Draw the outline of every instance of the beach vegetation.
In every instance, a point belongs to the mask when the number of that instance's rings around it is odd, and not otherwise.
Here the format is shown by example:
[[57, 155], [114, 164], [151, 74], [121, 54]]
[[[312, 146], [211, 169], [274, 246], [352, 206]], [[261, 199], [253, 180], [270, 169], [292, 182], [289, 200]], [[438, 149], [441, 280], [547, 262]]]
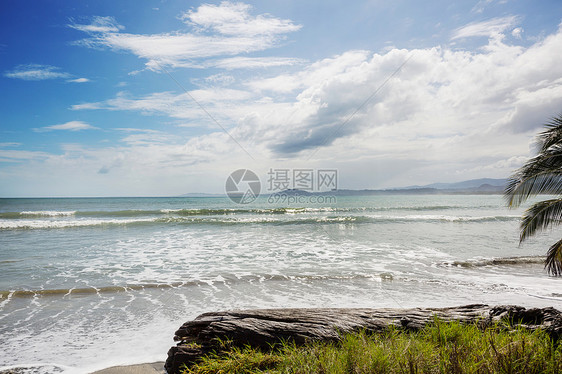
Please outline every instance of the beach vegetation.
[[315, 342], [299, 346], [289, 342], [277, 345], [266, 351], [254, 348], [222, 345], [228, 349], [205, 356], [196, 365], [185, 369], [184, 374], [239, 373], [287, 373], [304, 374], [382, 373], [386, 374], [407, 373], [562, 373], [562, 349], [544, 330], [508, 329], [498, 326], [481, 329], [475, 324], [462, 324], [458, 322], [436, 322], [418, 331], [410, 331], [397, 328], [390, 328], [380, 333], [370, 333], [363, 331], [343, 335], [338, 342]]

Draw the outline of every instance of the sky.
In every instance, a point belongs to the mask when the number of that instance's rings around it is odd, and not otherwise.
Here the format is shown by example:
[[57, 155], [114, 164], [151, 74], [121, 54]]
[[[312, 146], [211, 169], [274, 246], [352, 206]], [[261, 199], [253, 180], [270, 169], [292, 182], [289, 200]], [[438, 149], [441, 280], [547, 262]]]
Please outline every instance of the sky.
[[338, 188], [373, 189], [508, 176], [534, 154], [534, 137], [551, 118], [562, 113], [562, 2], [558, 0], [389, 1], [377, 0], [339, 1], [211, 1], [135, 0], [57, 1], [1, 0], [0, 9], [0, 197], [103, 196], [172, 196], [190, 192], [224, 193], [227, 176], [236, 169], [251, 169], [265, 183], [269, 170], [338, 170]]

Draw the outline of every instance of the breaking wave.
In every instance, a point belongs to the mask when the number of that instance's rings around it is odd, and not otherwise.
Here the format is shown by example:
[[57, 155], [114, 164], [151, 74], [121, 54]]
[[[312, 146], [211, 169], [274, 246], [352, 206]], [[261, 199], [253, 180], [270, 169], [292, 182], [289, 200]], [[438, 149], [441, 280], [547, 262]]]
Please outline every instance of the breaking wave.
[[488, 216], [456, 216], [434, 215], [405, 215], [401, 216], [385, 215], [344, 215], [338, 216], [316, 215], [281, 217], [270, 214], [264, 215], [227, 215], [222, 217], [209, 215], [204, 217], [199, 216], [170, 216], [164, 217], [160, 216], [127, 218], [98, 218], [90, 219], [75, 217], [63, 217], [59, 218], [52, 216], [48, 219], [0, 219], [0, 229], [6, 230], [15, 229], [23, 230], [28, 229], [56, 229], [82, 227], [106, 227], [152, 225], [229, 225], [252, 224], [288, 225], [311, 224], [360, 224], [371, 223], [376, 224], [422, 222], [468, 223], [508, 221], [519, 220], [519, 216], [506, 215]]
[[0, 299], [40, 297], [60, 297], [76, 295], [101, 294], [148, 290], [151, 289], [166, 289], [224, 283], [243, 282], [289, 281], [342, 280], [340, 281], [359, 279], [372, 279], [384, 281], [390, 281], [394, 279], [393, 273], [384, 272], [379, 274], [322, 275], [306, 274], [300, 275], [267, 274], [237, 275], [219, 276], [215, 279], [203, 280], [195, 280], [179, 282], [162, 283], [129, 284], [121, 286], [112, 285], [112, 286], [59, 289], [16, 290], [0, 290]]
[[451, 266], [467, 268], [488, 266], [509, 265], [537, 264], [543, 264], [545, 260], [545, 256], [523, 256], [519, 257], [506, 257], [502, 258], [480, 259], [461, 261], [445, 262], [440, 265], [444, 266]]
[[0, 219], [18, 219], [33, 218], [66, 217], [70, 216], [81, 217], [128, 217], [151, 216], [203, 216], [226, 215], [265, 215], [313, 213], [352, 213], [402, 211], [430, 211], [460, 209], [466, 208], [462, 206], [446, 205], [430, 205], [428, 206], [405, 206], [383, 207], [350, 207], [346, 208], [328, 207], [313, 208], [309, 207], [291, 207], [262, 209], [229, 209], [225, 208], [217, 209], [168, 209], [146, 210], [117, 210], [113, 211], [109, 210], [91, 211], [32, 211], [10, 212], [0, 212]]

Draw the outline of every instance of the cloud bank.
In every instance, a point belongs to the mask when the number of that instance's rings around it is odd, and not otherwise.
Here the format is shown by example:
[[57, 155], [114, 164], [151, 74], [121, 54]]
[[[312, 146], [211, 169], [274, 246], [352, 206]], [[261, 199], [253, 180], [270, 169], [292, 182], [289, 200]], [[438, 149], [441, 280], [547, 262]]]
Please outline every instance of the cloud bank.
[[267, 14], [251, 15], [251, 5], [239, 3], [223, 2], [218, 5], [205, 4], [181, 14], [178, 18], [186, 25], [191, 27], [191, 31], [178, 30], [174, 32], [155, 34], [135, 34], [120, 32], [125, 28], [112, 17], [94, 17], [89, 24], [71, 23], [70, 27], [90, 34], [90, 37], [79, 40], [75, 44], [92, 48], [105, 48], [129, 52], [146, 61], [146, 69], [158, 71], [165, 67], [202, 68], [214, 66], [233, 69], [263, 66], [294, 65], [299, 59], [276, 57], [257, 57], [253, 62], [251, 56], [239, 59], [221, 58], [200, 62], [204, 59], [238, 55], [265, 50], [274, 47], [285, 38], [285, 34], [297, 31], [302, 27], [289, 20], [280, 19]]
[[67, 73], [60, 71], [60, 68], [48, 65], [32, 64], [28, 64], [26, 65], [18, 65], [13, 69], [4, 73], [4, 77], [5, 76], [9, 78], [26, 80], [31, 81], [36, 81], [52, 79], [68, 78], [72, 76]]
[[48, 65], [34, 64], [28, 64], [24, 65], [18, 65], [13, 69], [5, 72], [4, 76], [9, 78], [18, 79], [29, 81], [38, 81], [56, 79], [67, 79], [67, 82], [80, 83], [89, 82], [90, 80], [86, 78], [72, 78], [71, 74], [64, 72], [58, 67]]
[[[125, 123], [116, 128], [103, 129], [119, 139], [110, 146], [62, 145], [62, 154], [22, 153], [10, 148], [1, 152], [2, 160], [35, 160], [28, 173], [51, 173], [54, 179], [63, 168], [93, 188], [100, 185], [122, 194], [150, 195], [156, 189], [162, 194], [176, 194], [192, 191], [220, 192], [226, 176], [236, 168], [247, 167], [264, 176], [269, 167], [339, 168], [341, 188], [377, 188], [486, 177], [506, 177], [531, 155], [533, 135], [551, 117], [562, 111], [562, 66], [559, 62], [559, 52], [562, 48], [562, 27], [529, 45], [521, 42], [521, 16], [507, 16], [465, 25], [451, 31], [451, 43], [427, 48], [389, 48], [382, 51], [349, 50], [312, 61], [290, 57], [264, 57], [253, 53], [278, 46], [288, 34], [298, 31], [300, 26], [291, 21], [264, 14], [255, 15], [249, 5], [224, 2], [217, 5], [205, 5], [180, 14], [179, 19], [189, 30], [158, 34], [125, 33], [115, 19], [93, 19], [89, 24], [73, 24], [74, 29], [88, 33], [88, 38], [77, 41], [80, 46], [131, 52], [150, 69], [159, 72], [160, 68], [220, 68], [192, 82], [187, 93], [177, 87], [171, 79], [169, 89], [139, 94], [124, 90], [111, 97], [70, 105], [72, 111], [118, 111], [162, 118], [166, 124], [157, 129], [141, 129]], [[93, 129], [89, 123], [74, 121], [63, 124], [43, 127], [37, 131], [75, 131]], [[475, 50], [462, 49], [463, 41], [469, 38], [480, 44]], [[3, 169], [0, 177], [7, 178], [17, 169]], [[220, 128], [224, 127], [236, 142]], [[209, 114], [221, 124], [219, 128]]]
[[86, 130], [99, 129], [91, 125], [82, 121], [71, 121], [61, 124], [53, 125], [34, 129], [35, 132], [47, 132], [59, 130], [74, 131], [72, 132]]

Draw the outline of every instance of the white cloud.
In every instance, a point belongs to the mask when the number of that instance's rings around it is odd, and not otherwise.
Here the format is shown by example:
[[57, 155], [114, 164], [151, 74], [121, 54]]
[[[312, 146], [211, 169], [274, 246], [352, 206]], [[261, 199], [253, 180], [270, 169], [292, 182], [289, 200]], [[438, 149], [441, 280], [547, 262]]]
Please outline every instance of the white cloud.
[[132, 128], [115, 128], [115, 130], [120, 131], [127, 133], [157, 133], [160, 131], [150, 129]]
[[455, 30], [450, 40], [472, 37], [487, 37], [500, 36], [502, 32], [514, 26], [519, 20], [519, 18], [515, 16], [507, 16], [494, 18], [486, 21], [471, 23]]
[[[514, 38], [499, 39], [491, 33], [487, 45], [471, 52], [443, 47], [412, 49], [395, 49], [378, 53], [367, 51], [349, 51], [300, 66], [280, 75], [265, 72], [259, 76], [218, 75], [202, 83], [220, 87], [204, 87], [190, 92], [229, 132], [252, 156], [254, 161], [183, 92], [158, 92], [140, 96], [122, 93], [109, 100], [73, 105], [74, 110], [124, 110], [165, 117], [173, 126], [158, 130], [122, 128], [123, 137], [117, 145], [101, 149], [65, 148], [63, 155], [51, 155], [32, 171], [49, 178], [63, 168], [79, 176], [89, 188], [110, 183], [114, 194], [176, 194], [192, 191], [221, 192], [225, 177], [236, 167], [249, 167], [261, 176], [271, 167], [323, 167], [340, 169], [340, 188], [377, 188], [487, 177], [505, 177], [531, 155], [532, 136], [550, 117], [559, 113], [562, 100], [562, 66], [559, 62], [559, 52], [562, 48], [562, 29], [529, 46], [513, 45]], [[410, 56], [409, 62], [393, 78], [388, 78]], [[196, 133], [184, 130], [183, 126], [199, 126]], [[113, 173], [119, 173], [119, 178], [107, 179]], [[386, 86], [377, 91], [387, 79]]]
[[210, 120], [206, 112], [201, 109], [194, 99], [200, 104], [217, 119], [221, 121], [226, 118], [229, 124], [233, 124], [230, 118], [244, 109], [244, 102], [252, 99], [252, 93], [245, 91], [222, 87], [211, 87], [204, 89], [193, 90], [188, 93], [177, 94], [170, 92], [158, 92], [138, 98], [130, 96], [127, 92], [120, 92], [116, 98], [101, 102], [85, 103], [73, 105], [71, 110], [98, 110], [102, 109], [115, 111], [119, 110], [136, 111], [146, 115], [166, 115], [178, 119], [198, 120], [198, 126], [207, 126], [216, 127], [215, 121]]
[[89, 82], [91, 81], [87, 78], [75, 78], [77, 79], [73, 79], [67, 80], [68, 82], [77, 83], [82, 83]]
[[263, 91], [286, 92], [290, 92], [300, 88], [305, 88], [310, 86], [332, 76], [343, 74], [346, 70], [363, 63], [371, 52], [352, 50], [331, 58], [327, 58], [313, 63], [306, 67], [296, 74], [286, 74], [278, 75], [270, 78], [251, 80], [245, 84], [255, 90]]
[[293, 24], [291, 20], [283, 20], [267, 15], [250, 15], [251, 7], [247, 4], [223, 2], [219, 5], [211, 5], [205, 4], [180, 16], [181, 20], [194, 27], [194, 33], [179, 31], [167, 33], [145, 35], [118, 32], [123, 28], [113, 19], [106, 17], [97, 17], [89, 25], [75, 24], [69, 25], [76, 29], [90, 33], [91, 37], [77, 41], [76, 44], [92, 48], [107, 48], [129, 52], [146, 61], [146, 67], [151, 70], [158, 71], [164, 66], [175, 67], [204, 68], [214, 64], [228, 69], [257, 66], [261, 67], [287, 65], [296, 63], [297, 59], [269, 58], [239, 60], [205, 61], [206, 59], [224, 56], [232, 56], [265, 50], [277, 45], [284, 38], [284, 34], [299, 30], [301, 26]]
[[80, 31], [91, 33], [101, 33], [118, 32], [124, 29], [124, 26], [118, 24], [114, 17], [109, 17], [93, 16], [90, 24], [77, 24], [71, 20], [72, 23], [68, 25], [70, 27]]
[[502, 159], [488, 164], [479, 165], [468, 169], [464, 169], [459, 171], [460, 174], [475, 173], [479, 173], [483, 172], [489, 175], [501, 175], [512, 171], [522, 166], [529, 159], [528, 156], [513, 156], [506, 159]]
[[3, 75], [9, 78], [19, 79], [31, 81], [36, 81], [52, 79], [69, 78], [71, 75], [67, 73], [60, 71], [60, 68], [48, 65], [32, 64], [28, 64], [26, 65], [19, 65], [10, 71], [6, 71]]
[[482, 13], [487, 6], [491, 4], [494, 0], [480, 0], [472, 9], [471, 11], [474, 13]]
[[161, 131], [150, 129], [128, 128], [116, 128], [115, 130], [126, 133], [127, 134], [121, 141], [130, 145], [142, 145], [173, 144], [176, 137]]
[[0, 144], [0, 148], [12, 147], [16, 147], [22, 145], [21, 143], [15, 142], [1, 142]]
[[226, 35], [255, 37], [253, 36], [264, 35], [282, 34], [299, 30], [301, 26], [293, 24], [291, 20], [284, 20], [276, 18], [266, 14], [256, 16], [256, 17], [250, 15], [251, 6], [247, 4], [224, 1], [220, 5], [204, 4], [195, 10], [191, 10], [182, 14], [179, 18], [187, 24], [193, 25], [201, 30], [207, 31], [208, 30], [220, 33]]
[[304, 64], [306, 60], [295, 58], [271, 57], [232, 57], [234, 58], [229, 58], [218, 60], [214, 62], [210, 62], [209, 65], [215, 67], [230, 70], [234, 69], [263, 68], [282, 66], [287, 66], [300, 64]]
[[[457, 51], [440, 48], [408, 50], [392, 50], [381, 54], [364, 51], [351, 51], [309, 64], [295, 73], [238, 82], [239, 87], [194, 90], [190, 93], [230, 131], [242, 145], [267, 158], [304, 156], [319, 149], [319, 154], [330, 159], [379, 158], [414, 159], [432, 162], [447, 159], [461, 164], [476, 153], [483, 158], [472, 162], [507, 166], [498, 162], [516, 155], [522, 158], [520, 146], [528, 144], [529, 133], [541, 126], [540, 118], [553, 110], [562, 98], [562, 68], [557, 61], [557, 51], [562, 49], [562, 35], [560, 31], [528, 48], [511, 45], [492, 39], [486, 47], [477, 52]], [[215, 139], [217, 148], [224, 141], [229, 142], [206, 115], [185, 93], [161, 92], [138, 98], [124, 95], [103, 102], [74, 105], [74, 110], [87, 109], [130, 110], [191, 120], [181, 126], [197, 124], [212, 128], [213, 133], [206, 135], [207, 139]], [[369, 101], [365, 102], [409, 56], [411, 60]], [[500, 134], [501, 143], [490, 143]], [[523, 111], [534, 116], [522, 116]]]
[[79, 83], [89, 82], [90, 80], [86, 78], [73, 78], [71, 74], [64, 72], [58, 67], [48, 65], [32, 64], [28, 64], [26, 65], [18, 65], [13, 69], [4, 73], [4, 76], [11, 78], [32, 81], [37, 81], [53, 79], [67, 79], [66, 82]]
[[231, 75], [224, 74], [222, 73], [218, 73], [220, 74], [215, 74], [207, 77], [203, 80], [208, 83], [215, 85], [221, 85], [226, 86], [231, 84], [235, 82], [235, 78]]
[[33, 151], [19, 150], [12, 150], [0, 149], [0, 162], [18, 163], [27, 161], [36, 160], [40, 160], [47, 159], [51, 154], [44, 152]]
[[47, 132], [56, 130], [77, 131], [95, 129], [99, 129], [91, 125], [82, 121], [71, 121], [61, 124], [53, 125], [39, 128], [35, 128], [34, 131], [39, 132]]
[[523, 31], [524, 31], [523, 28], [519, 27], [515, 28], [514, 28], [511, 33], [512, 36], [518, 39], [521, 39]]

